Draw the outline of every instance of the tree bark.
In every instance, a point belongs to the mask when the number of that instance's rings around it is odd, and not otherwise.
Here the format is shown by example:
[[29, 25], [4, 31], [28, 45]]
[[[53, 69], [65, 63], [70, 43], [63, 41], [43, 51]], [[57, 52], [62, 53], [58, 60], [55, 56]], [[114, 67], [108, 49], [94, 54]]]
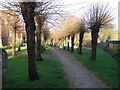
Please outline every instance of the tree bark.
[[21, 51], [21, 44], [19, 44], [18, 47], [18, 51]]
[[96, 56], [97, 46], [98, 32], [94, 30], [94, 31], [91, 32], [92, 39], [91, 44], [92, 42], [92, 49], [91, 56], [91, 60], [96, 60]]
[[69, 43], [70, 35], [68, 35], [67, 47], [67, 50], [70, 51], [69, 46], [70, 48]]
[[22, 34], [18, 35], [19, 40], [18, 45], [18, 51], [21, 51], [21, 43], [22, 43], [20, 39], [21, 39], [21, 35]]
[[74, 39], [75, 35], [72, 35], [71, 38], [71, 52], [74, 52]]
[[2, 25], [1, 24], [2, 24], [0, 20], [0, 45], [1, 47], [2, 45]]
[[80, 31], [79, 38], [79, 49], [78, 53], [81, 54], [82, 54], [82, 43], [84, 35], [84, 32], [81, 33]]
[[[34, 31], [33, 27], [30, 27], [33, 26], [29, 23], [30, 25], [32, 26], [27, 26], [31, 29], [29, 31], [28, 29], [27, 36], [27, 47], [28, 57], [29, 63], [28, 61], [28, 66], [29, 68], [28, 67], [29, 77], [30, 82], [31, 81], [38, 80], [38, 76], [37, 71], [35, 59], [35, 35], [33, 29]], [[26, 26], [26, 28], [27, 28], [27, 27]]]
[[41, 55], [42, 51], [41, 38], [41, 34], [39, 30], [38, 31], [38, 35], [36, 37], [37, 41], [36, 42], [36, 61], [42, 61], [43, 60]]
[[38, 24], [37, 27], [37, 31], [36, 40], [37, 38], [36, 43], [36, 61], [42, 61], [43, 60], [41, 54], [43, 50], [43, 48], [41, 44], [41, 40], [42, 28], [42, 21], [40, 17], [41, 16], [36, 16], [37, 24]]
[[63, 50], [67, 49], [66, 48], [65, 46], [66, 42], [66, 38], [67, 37], [63, 38]]
[[46, 51], [45, 47], [46, 49], [46, 41], [47, 40], [43, 39], [43, 51]]
[[20, 4], [21, 10], [23, 17], [23, 18], [25, 22], [26, 31], [27, 35], [27, 45], [28, 59], [28, 77], [30, 81], [34, 81], [39, 79], [36, 66], [35, 57], [35, 31], [36, 27], [35, 29], [34, 15], [35, 11], [34, 13], [35, 5], [35, 3], [33, 2], [23, 2], [21, 3]]
[[62, 39], [60, 39], [60, 48], [62, 48]]
[[16, 54], [15, 48], [16, 46], [16, 27], [14, 27], [13, 36], [12, 49], [12, 56], [15, 56]]

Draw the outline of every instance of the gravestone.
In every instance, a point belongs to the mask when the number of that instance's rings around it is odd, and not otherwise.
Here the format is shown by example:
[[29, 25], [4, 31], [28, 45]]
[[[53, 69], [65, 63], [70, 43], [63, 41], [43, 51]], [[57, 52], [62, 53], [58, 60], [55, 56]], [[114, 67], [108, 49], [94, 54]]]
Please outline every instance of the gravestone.
[[7, 81], [8, 77], [7, 79], [7, 70], [8, 72], [7, 67], [8, 61], [7, 57], [7, 53], [4, 49], [0, 49], [0, 58], [2, 58], [2, 81], [3, 83]]
[[2, 90], [2, 50], [0, 48], [0, 90]]

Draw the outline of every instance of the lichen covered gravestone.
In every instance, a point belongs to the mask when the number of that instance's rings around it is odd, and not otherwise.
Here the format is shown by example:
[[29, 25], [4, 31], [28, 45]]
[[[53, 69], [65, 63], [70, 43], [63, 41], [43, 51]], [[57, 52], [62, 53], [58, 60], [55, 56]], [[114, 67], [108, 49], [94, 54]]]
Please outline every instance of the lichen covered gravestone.
[[0, 55], [2, 59], [2, 81], [3, 83], [7, 81], [8, 77], [7, 79], [7, 70], [8, 72], [7, 67], [8, 61], [7, 57], [7, 53], [4, 49], [0, 49]]

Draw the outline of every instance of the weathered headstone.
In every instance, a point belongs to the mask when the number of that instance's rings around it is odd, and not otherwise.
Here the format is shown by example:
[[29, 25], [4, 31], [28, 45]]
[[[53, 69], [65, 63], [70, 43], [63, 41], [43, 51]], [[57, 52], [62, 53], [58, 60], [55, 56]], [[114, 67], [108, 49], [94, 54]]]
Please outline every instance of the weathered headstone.
[[[0, 55], [2, 58], [2, 81], [3, 83], [7, 81], [8, 77], [7, 79], [7, 70], [8, 72], [7, 67], [8, 62], [7, 53], [4, 49], [0, 49], [0, 53], [1, 51]], [[2, 54], [2, 55], [1, 56], [1, 54]]]

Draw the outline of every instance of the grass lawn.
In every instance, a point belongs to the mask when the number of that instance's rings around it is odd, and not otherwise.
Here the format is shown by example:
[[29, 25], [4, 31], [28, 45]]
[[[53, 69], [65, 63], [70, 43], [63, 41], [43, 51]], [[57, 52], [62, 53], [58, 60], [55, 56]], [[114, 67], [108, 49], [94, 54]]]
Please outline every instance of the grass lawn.
[[27, 77], [28, 71], [28, 63], [27, 56], [9, 56], [8, 59], [9, 59], [8, 62], [8, 80], [4, 85], [3, 83], [3, 88], [68, 88], [68, 83], [67, 79], [64, 78], [64, 76], [62, 68], [60, 63], [56, 60], [48, 59], [44, 59], [43, 61], [39, 62], [37, 62], [37, 67], [40, 79], [41, 80], [39, 80], [32, 82], [28, 81], [28, 75]]
[[[4, 50], [8, 53], [11, 53], [12, 51], [12, 47], [11, 46], [7, 48], [7, 46], [4, 46], [0, 47], [1, 48], [6, 49]], [[21, 49], [22, 51], [26, 50], [26, 48], [28, 47], [22, 46]], [[18, 50], [18, 46], [16, 46], [16, 52]], [[27, 52], [28, 51], [26, 51], [26, 52]]]
[[[5, 49], [7, 53], [11, 53], [12, 51], [12, 47], [8, 47], [7, 49], [7, 46], [3, 46], [1, 47], [0, 48], [1, 48]], [[52, 53], [49, 47], [47, 45], [45, 49], [47, 51], [45, 51], [41, 54], [51, 54]], [[21, 51], [18, 52], [23, 53], [27, 53], [27, 49], [26, 51], [27, 47], [23, 46], [21, 47]], [[18, 51], [18, 46], [16, 46], [16, 50], [18, 53], [17, 49]]]
[[105, 53], [102, 49], [98, 48], [97, 49], [97, 56], [96, 61], [92, 61], [90, 60], [91, 50], [89, 50], [83, 49], [83, 54], [81, 55], [77, 54], [76, 51], [76, 49], [74, 53], [71, 53], [81, 62], [89, 69], [94, 72], [95, 72], [96, 75], [100, 77], [103, 81], [105, 81], [108, 85], [109, 86], [113, 88], [118, 88], [118, 64], [116, 60], [110, 55], [106, 52]]
[[45, 50], [47, 51], [45, 51], [41, 54], [46, 54], [47, 55], [52, 53], [52, 52], [48, 46], [46, 46]]

